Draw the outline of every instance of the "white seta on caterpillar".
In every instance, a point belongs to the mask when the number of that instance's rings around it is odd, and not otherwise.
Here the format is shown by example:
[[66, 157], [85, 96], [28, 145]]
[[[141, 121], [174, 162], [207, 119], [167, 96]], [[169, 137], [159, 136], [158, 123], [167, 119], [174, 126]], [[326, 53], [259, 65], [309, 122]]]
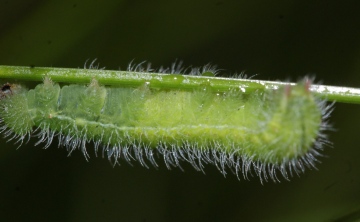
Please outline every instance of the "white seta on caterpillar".
[[54, 136], [58, 138], [59, 145], [64, 146], [71, 152], [78, 148], [88, 157], [86, 145], [91, 142], [95, 144], [96, 151], [101, 147], [109, 159], [117, 160], [123, 158], [127, 161], [136, 160], [147, 167], [148, 162], [156, 166], [156, 155], [162, 155], [167, 167], [179, 167], [182, 161], [188, 162], [197, 170], [203, 171], [206, 164], [214, 164], [225, 176], [227, 168], [245, 178], [256, 174], [262, 182], [270, 180], [279, 181], [278, 174], [287, 179], [295, 174], [301, 173], [307, 168], [314, 168], [318, 157], [327, 141], [324, 131], [328, 128], [326, 121], [330, 113], [330, 107], [323, 102], [319, 102], [309, 90], [310, 80], [306, 79], [293, 86], [288, 85], [265, 93], [257, 92], [247, 95], [237, 91], [230, 91], [226, 93], [212, 93], [205, 90], [182, 91], [178, 90], [158, 90], [150, 89], [145, 85], [139, 88], [111, 87], [101, 86], [94, 77], [89, 86], [73, 84], [61, 87], [46, 76], [44, 82], [29, 90], [19, 84], [6, 84], [2, 87], [0, 101], [1, 130], [4, 135], [21, 143], [34, 134], [47, 147], [53, 142]]

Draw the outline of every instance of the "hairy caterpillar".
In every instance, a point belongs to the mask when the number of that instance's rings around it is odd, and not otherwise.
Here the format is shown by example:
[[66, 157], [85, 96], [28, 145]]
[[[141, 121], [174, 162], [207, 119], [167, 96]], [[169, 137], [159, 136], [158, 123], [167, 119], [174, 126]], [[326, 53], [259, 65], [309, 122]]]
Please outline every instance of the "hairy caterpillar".
[[47, 148], [57, 136], [59, 145], [64, 146], [71, 152], [76, 149], [81, 149], [85, 156], [88, 157], [86, 146], [89, 142], [94, 142], [96, 151], [101, 147], [109, 159], [113, 158], [116, 162], [120, 157], [128, 161], [135, 160], [147, 167], [147, 160], [157, 167], [155, 155], [162, 155], [167, 167], [180, 166], [181, 161], [189, 162], [196, 169], [202, 171], [207, 163], [215, 164], [222, 174], [226, 175], [226, 169], [230, 169], [237, 175], [241, 174], [247, 179], [253, 172], [263, 181], [279, 181], [278, 173], [286, 179], [304, 171], [306, 167], [313, 168], [327, 139], [323, 132], [328, 128], [326, 120], [330, 112], [323, 102], [318, 102], [309, 89], [311, 83], [308, 78], [295, 85], [287, 85], [266, 93], [258, 92], [246, 95], [239, 91], [230, 91], [223, 93], [208, 92], [206, 88], [190, 91], [149, 89], [146, 84], [138, 88], [101, 86], [94, 77], [88, 86], [72, 84], [61, 87], [46, 76], [44, 82], [29, 90], [19, 84], [6, 84], [1, 88], [0, 103], [1, 130], [10, 140], [14, 139], [21, 143], [32, 135], [39, 137], [38, 143], [44, 143]]

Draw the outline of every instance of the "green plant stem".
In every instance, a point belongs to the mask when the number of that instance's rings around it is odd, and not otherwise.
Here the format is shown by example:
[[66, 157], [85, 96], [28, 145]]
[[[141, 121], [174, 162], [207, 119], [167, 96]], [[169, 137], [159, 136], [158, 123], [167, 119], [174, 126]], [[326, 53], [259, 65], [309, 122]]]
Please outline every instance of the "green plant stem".
[[[177, 89], [186, 90], [203, 89], [210, 90], [214, 92], [225, 92], [231, 90], [240, 90], [247, 94], [256, 91], [264, 91], [270, 89], [275, 89], [282, 85], [288, 84], [293, 85], [294, 83], [245, 79], [226, 78], [202, 76], [197, 76], [173, 74], [143, 73], [128, 71], [119, 71], [92, 69], [49, 68], [45, 67], [6, 66], [0, 66], [0, 79], [24, 81], [41, 81], [46, 75], [56, 82], [77, 83], [89, 83], [91, 79], [95, 77], [101, 84], [108, 85], [134, 87], [138, 87], [146, 84], [153, 89]], [[331, 101], [360, 104], [360, 89], [356, 88], [343, 87], [320, 85], [311, 85], [310, 90], [316, 94], [321, 98]]]

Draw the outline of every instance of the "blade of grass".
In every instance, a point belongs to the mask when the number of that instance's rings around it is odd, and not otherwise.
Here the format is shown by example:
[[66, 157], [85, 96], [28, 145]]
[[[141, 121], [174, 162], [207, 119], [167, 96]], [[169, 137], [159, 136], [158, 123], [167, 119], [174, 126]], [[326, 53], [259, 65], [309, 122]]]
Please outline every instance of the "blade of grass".
[[[76, 83], [89, 83], [91, 79], [95, 77], [101, 84], [108, 85], [118, 86], [137, 87], [146, 84], [151, 88], [156, 89], [175, 89], [186, 90], [203, 89], [210, 90], [214, 92], [225, 92], [231, 90], [240, 90], [246, 93], [251, 93], [255, 91], [263, 91], [272, 89], [276, 89], [280, 86], [286, 84], [296, 84], [286, 82], [245, 79], [227, 78], [203, 76], [182, 75], [176, 74], [148, 73], [128, 71], [119, 71], [95, 69], [82, 69], [42, 67], [12, 66], [0, 66], [0, 79], [11, 79], [23, 81], [41, 81], [45, 76], [49, 76], [53, 80], [57, 82]], [[310, 90], [320, 97], [329, 101], [348, 103], [360, 104], [360, 89], [356, 88], [332, 86], [320, 85], [311, 85]]]

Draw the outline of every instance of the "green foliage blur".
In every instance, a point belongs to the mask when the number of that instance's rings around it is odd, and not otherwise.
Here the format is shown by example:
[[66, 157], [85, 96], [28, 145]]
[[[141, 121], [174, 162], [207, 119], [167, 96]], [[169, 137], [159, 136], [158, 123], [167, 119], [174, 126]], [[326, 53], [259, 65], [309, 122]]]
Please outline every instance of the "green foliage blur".
[[[151, 62], [153, 67], [168, 66], [175, 61], [184, 61], [184, 66], [200, 66], [208, 63], [217, 64], [223, 76], [244, 72], [256, 79], [295, 81], [306, 75], [315, 76], [318, 82], [329, 85], [360, 87], [360, 1], [282, 1], [190, 0], [176, 1], [106, 0], [102, 1], [88, 0], [34, 0], [20, 1], [0, 0], [0, 65], [62, 67], [75, 68], [84, 66], [85, 61], [97, 58], [100, 66], [109, 69], [126, 69], [130, 61], [141, 62], [145, 60]], [[352, 221], [360, 218], [360, 145], [358, 136], [360, 131], [360, 105], [337, 104], [330, 120], [336, 130], [328, 133], [334, 148], [327, 148], [317, 170], [308, 170], [299, 177], [295, 176], [290, 182], [284, 180], [277, 184], [271, 182], [261, 185], [256, 177], [249, 181], [239, 180], [230, 172], [225, 179], [214, 166], [208, 166], [204, 174], [183, 163], [184, 172], [178, 169], [167, 170], [161, 159], [157, 160], [160, 168], [145, 169], [135, 162], [132, 167], [123, 160], [120, 166], [112, 167], [100, 151], [96, 158], [93, 149], [89, 148], [90, 160], [86, 161], [79, 150], [75, 150], [69, 158], [65, 148], [57, 148], [56, 142], [45, 151], [32, 140], [17, 150], [17, 145], [0, 138], [0, 217], [2, 221], [205, 221]]]

